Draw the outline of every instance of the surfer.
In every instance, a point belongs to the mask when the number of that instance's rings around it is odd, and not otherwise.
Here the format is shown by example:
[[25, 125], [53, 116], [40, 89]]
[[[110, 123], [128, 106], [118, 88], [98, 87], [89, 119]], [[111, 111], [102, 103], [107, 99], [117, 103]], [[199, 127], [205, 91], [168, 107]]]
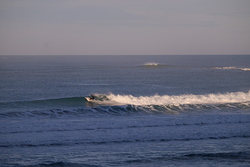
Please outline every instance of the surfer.
[[95, 98], [93, 94], [90, 94], [91, 98], [90, 96], [90, 100], [94, 100], [94, 98]]

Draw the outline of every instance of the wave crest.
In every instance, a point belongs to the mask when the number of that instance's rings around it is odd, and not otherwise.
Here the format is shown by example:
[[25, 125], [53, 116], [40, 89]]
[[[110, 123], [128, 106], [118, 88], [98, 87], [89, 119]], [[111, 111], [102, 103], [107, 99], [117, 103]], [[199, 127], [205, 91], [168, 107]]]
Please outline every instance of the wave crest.
[[216, 94], [196, 95], [191, 94], [183, 95], [179, 95], [171, 96], [167, 95], [159, 96], [161, 95], [147, 96], [140, 96], [136, 97], [131, 95], [119, 95], [111, 94], [107, 95], [108, 99], [117, 103], [123, 104], [142, 105], [167, 105], [194, 104], [210, 104], [237, 103], [241, 103], [249, 101], [250, 97], [250, 91], [246, 92], [237, 92], [221, 94]]
[[175, 66], [164, 64], [153, 62], [147, 62], [149, 63], [145, 63], [141, 66], [143, 67], [150, 68], [166, 68], [173, 67]]
[[150, 62], [152, 63], [146, 63], [143, 65], [148, 66], [158, 66], [160, 64], [158, 63]]

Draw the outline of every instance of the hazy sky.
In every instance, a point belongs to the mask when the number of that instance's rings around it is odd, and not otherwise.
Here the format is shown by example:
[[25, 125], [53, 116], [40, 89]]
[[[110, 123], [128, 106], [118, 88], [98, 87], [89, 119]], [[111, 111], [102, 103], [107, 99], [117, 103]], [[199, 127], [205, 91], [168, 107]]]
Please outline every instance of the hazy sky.
[[112, 55], [153, 55], [158, 54], [165, 55], [200, 54], [250, 54], [250, 0], [0, 0], [0, 55]]

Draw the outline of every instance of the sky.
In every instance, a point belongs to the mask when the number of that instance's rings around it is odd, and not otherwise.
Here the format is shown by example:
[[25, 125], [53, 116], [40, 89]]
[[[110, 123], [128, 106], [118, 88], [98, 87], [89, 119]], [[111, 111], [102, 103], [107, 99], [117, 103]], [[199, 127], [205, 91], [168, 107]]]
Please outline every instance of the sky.
[[250, 54], [250, 0], [0, 0], [0, 55], [199, 55]]

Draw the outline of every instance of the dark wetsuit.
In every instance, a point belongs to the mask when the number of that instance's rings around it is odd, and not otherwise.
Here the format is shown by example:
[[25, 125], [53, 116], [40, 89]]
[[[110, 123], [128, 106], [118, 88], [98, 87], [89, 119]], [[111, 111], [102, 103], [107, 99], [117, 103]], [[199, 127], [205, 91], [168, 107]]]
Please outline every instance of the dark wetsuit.
[[91, 94], [91, 98], [90, 99], [94, 100], [94, 95]]

